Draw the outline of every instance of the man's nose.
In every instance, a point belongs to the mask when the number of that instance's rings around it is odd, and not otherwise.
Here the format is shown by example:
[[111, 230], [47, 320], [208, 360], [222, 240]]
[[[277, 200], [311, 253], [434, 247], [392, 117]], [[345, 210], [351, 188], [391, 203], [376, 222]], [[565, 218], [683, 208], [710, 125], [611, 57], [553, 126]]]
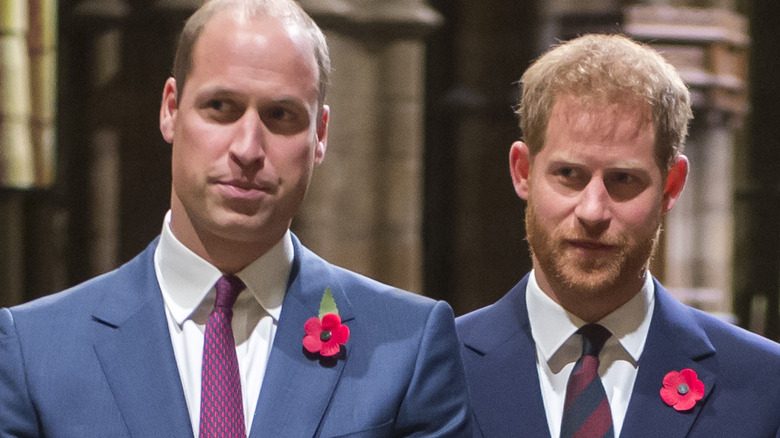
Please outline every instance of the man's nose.
[[586, 225], [593, 226], [609, 221], [612, 214], [611, 208], [612, 200], [603, 179], [597, 177], [593, 177], [582, 191], [579, 197], [578, 203], [575, 209], [575, 214], [582, 223]]
[[236, 122], [233, 141], [231, 147], [230, 153], [232, 158], [238, 163], [243, 166], [250, 166], [256, 164], [262, 165], [265, 155], [265, 133], [263, 123], [258, 113], [252, 110], [247, 110], [245, 114]]

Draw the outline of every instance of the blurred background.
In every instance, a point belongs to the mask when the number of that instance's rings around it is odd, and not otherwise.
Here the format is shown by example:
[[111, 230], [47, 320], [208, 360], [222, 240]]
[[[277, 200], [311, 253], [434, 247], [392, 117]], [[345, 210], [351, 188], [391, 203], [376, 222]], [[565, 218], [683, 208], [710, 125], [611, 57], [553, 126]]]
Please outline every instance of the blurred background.
[[[509, 144], [521, 137], [513, 111], [519, 91], [517, 81], [529, 63], [554, 43], [587, 32], [620, 32], [657, 47], [679, 69], [694, 96], [695, 118], [685, 152], [692, 161], [691, 177], [681, 199], [666, 220], [662, 242], [651, 269], [679, 299], [776, 340], [780, 338], [780, 34], [780, 3], [773, 0], [624, 1], [604, 0], [300, 0], [328, 36], [334, 70], [327, 101], [331, 108], [329, 147], [325, 162], [317, 169], [309, 195], [292, 228], [305, 244], [332, 262], [417, 293], [449, 301], [458, 315], [500, 299], [531, 267], [524, 235], [524, 203], [514, 195], [508, 170]], [[170, 149], [158, 132], [158, 112], [163, 83], [170, 74], [176, 39], [186, 17], [202, 3], [197, 0], [2, 0], [0, 10], [0, 305], [13, 305], [58, 291], [114, 268], [132, 258], [159, 233], [170, 198]]]

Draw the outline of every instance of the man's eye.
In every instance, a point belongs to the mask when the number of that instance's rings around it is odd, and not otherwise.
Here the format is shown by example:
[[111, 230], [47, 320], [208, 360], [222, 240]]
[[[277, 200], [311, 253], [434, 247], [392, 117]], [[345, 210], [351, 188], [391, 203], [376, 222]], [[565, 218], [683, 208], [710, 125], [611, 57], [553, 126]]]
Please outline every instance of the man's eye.
[[291, 112], [286, 109], [282, 108], [274, 108], [269, 110], [267, 114], [270, 119], [277, 120], [289, 120], [294, 116]]
[[309, 120], [308, 113], [303, 109], [289, 108], [285, 106], [274, 106], [272, 107], [264, 108], [260, 113], [261, 118], [271, 132], [282, 135], [292, 135], [297, 134], [305, 130], [309, 127]]
[[574, 169], [568, 168], [562, 168], [557, 171], [559, 175], [567, 178], [571, 177], [575, 175], [575, 173]]
[[639, 176], [631, 173], [623, 172], [618, 172], [605, 177], [605, 183], [607, 190], [612, 198], [619, 202], [626, 201], [634, 198], [643, 192], [648, 187], [649, 183]]
[[225, 111], [231, 106], [228, 101], [222, 99], [218, 99], [214, 98], [216, 99], [211, 99], [206, 102], [205, 107], [210, 110], [221, 112]]
[[222, 99], [211, 99], [205, 102], [204, 108], [207, 116], [219, 123], [226, 123], [234, 121], [238, 119], [242, 112], [238, 106], [228, 100]]
[[619, 173], [615, 175], [614, 175], [612, 179], [615, 183], [622, 184], [630, 184], [636, 182], [637, 178], [630, 174], [626, 173]]
[[575, 168], [567, 167], [562, 167], [555, 170], [555, 174], [561, 178], [567, 180], [575, 180], [583, 177], [583, 172]]
[[208, 102], [208, 106], [210, 109], [217, 110], [217, 111], [221, 110], [223, 106], [223, 102], [219, 100], [212, 100]]
[[589, 178], [589, 174], [582, 169], [575, 167], [561, 166], [551, 169], [550, 174], [553, 179], [552, 181], [563, 190], [570, 191], [578, 191], [583, 189], [587, 185]]

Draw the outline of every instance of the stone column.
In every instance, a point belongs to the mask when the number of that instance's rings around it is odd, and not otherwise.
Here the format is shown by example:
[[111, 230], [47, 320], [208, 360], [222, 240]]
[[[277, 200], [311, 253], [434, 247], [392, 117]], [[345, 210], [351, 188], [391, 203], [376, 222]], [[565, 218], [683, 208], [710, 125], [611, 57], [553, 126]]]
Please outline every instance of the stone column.
[[79, 90], [84, 99], [87, 110], [76, 122], [83, 142], [73, 142], [70, 157], [70, 175], [80, 174], [76, 180], [71, 180], [72, 199], [76, 207], [72, 210], [71, 225], [86, 240], [79, 243], [85, 250], [86, 259], [78, 269], [76, 281], [109, 271], [118, 265], [119, 233], [119, 206], [121, 199], [121, 131], [118, 100], [118, 78], [122, 70], [127, 67], [121, 58], [124, 44], [122, 27], [131, 13], [131, 7], [123, 0], [82, 0], [74, 8], [69, 24], [78, 29], [84, 45], [79, 48], [87, 54], [86, 64], [80, 67], [83, 79], [89, 88]]
[[0, 275], [4, 280], [3, 292], [0, 296], [0, 306], [14, 304], [21, 301], [23, 294], [24, 260], [23, 195], [12, 189], [31, 186], [32, 180], [32, 153], [29, 125], [30, 108], [29, 103], [29, 85], [27, 81], [29, 70], [26, 39], [27, 25], [27, 1], [13, 0], [0, 6], [0, 191], [0, 219], [4, 225], [0, 230]]
[[532, 58], [538, 55], [533, 45], [538, 19], [537, 2], [495, 0], [469, 1], [440, 0], [432, 2], [448, 19], [442, 30], [432, 35], [430, 48], [427, 116], [425, 226], [426, 294], [449, 301], [458, 315], [495, 302], [518, 281], [531, 265], [524, 239], [523, 203], [514, 192], [509, 172], [508, 158], [510, 145], [521, 137], [513, 108], [518, 102], [518, 81]]
[[657, 6], [626, 7], [624, 27], [627, 34], [637, 39], [648, 42], [658, 50], [676, 67], [691, 90], [695, 118], [689, 129], [690, 134], [684, 150], [692, 164], [687, 185], [680, 199], [668, 216], [665, 228], [665, 250], [661, 257], [665, 285], [682, 301], [732, 320], [732, 262], [734, 231], [733, 204], [733, 159], [737, 134], [747, 112], [747, 49], [749, 44], [746, 19], [733, 12], [725, 9]]
[[31, 132], [31, 99], [30, 62], [28, 44], [29, 20], [28, 0], [9, 0], [0, 5], [0, 186], [27, 189], [35, 184], [33, 146]]
[[294, 221], [293, 228], [307, 245], [331, 261], [393, 285], [420, 292], [422, 287], [421, 213], [423, 133], [424, 34], [439, 24], [438, 15], [420, 1], [414, 0], [354, 1], [301, 1], [302, 5], [324, 29], [329, 42], [333, 64], [333, 74], [326, 102], [331, 108], [330, 129], [325, 162], [318, 168], [303, 210]]
[[780, 84], [777, 73], [780, 68], [780, 63], [774, 54], [780, 46], [780, 35], [777, 24], [780, 17], [780, 5], [776, 2], [752, 1], [749, 8], [751, 44], [750, 55], [750, 117], [740, 147], [736, 152], [735, 238], [734, 263], [734, 310], [739, 319], [740, 324], [775, 340], [780, 340], [780, 194], [780, 104]]
[[28, 38], [30, 61], [31, 107], [31, 133], [35, 174], [35, 186], [44, 188], [53, 185], [55, 176], [56, 140], [55, 129], [56, 125], [57, 65], [57, 36], [58, 30], [57, 19], [58, 0], [30, 0], [30, 31]]
[[54, 143], [56, 92], [57, 0], [7, 0], [0, 5], [0, 184], [3, 188], [0, 192], [0, 277], [5, 282], [0, 297], [0, 305], [13, 305], [47, 293], [62, 285], [64, 277], [61, 253], [64, 236], [59, 206], [52, 202], [57, 197], [52, 188], [54, 180]]

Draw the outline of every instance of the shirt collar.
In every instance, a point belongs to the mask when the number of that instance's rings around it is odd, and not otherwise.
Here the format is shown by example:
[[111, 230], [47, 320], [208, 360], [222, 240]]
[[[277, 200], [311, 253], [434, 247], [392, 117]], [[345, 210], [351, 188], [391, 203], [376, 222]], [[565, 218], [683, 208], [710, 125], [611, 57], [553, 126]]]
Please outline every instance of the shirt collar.
[[[545, 361], [549, 361], [585, 322], [562, 307], [541, 290], [532, 271], [527, 286], [526, 300], [530, 325], [537, 348]], [[637, 363], [645, 345], [654, 306], [654, 287], [651, 274], [646, 272], [645, 280], [641, 290], [633, 298], [598, 322], [609, 330], [618, 341], [620, 345]]]
[[[154, 259], [157, 278], [160, 285], [164, 300], [176, 322], [180, 325], [195, 312], [207, 296], [213, 289], [216, 282], [223, 274], [218, 269], [193, 252], [177, 239], [170, 228], [170, 210], [165, 217], [159, 243], [156, 249]], [[236, 274], [246, 284], [247, 289], [262, 307], [278, 322], [294, 255], [294, 249], [290, 232], [288, 229], [281, 240], [265, 254]]]

